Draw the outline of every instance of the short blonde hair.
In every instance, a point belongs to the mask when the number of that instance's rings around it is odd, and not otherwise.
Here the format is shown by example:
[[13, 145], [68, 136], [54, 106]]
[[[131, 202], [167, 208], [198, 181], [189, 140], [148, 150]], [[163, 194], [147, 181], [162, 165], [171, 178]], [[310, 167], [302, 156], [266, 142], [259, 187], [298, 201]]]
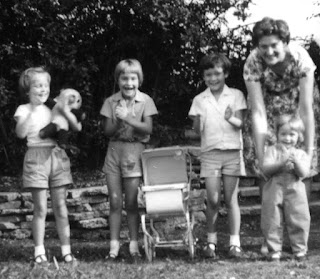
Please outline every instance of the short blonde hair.
[[142, 67], [139, 61], [135, 59], [126, 59], [119, 62], [116, 67], [115, 70], [114, 74], [115, 82], [118, 83], [119, 75], [128, 71], [134, 73], [138, 74], [139, 84], [140, 87], [143, 81], [143, 74]]
[[296, 114], [285, 114], [278, 116], [275, 122], [275, 126], [277, 135], [278, 135], [279, 129], [284, 125], [289, 124], [291, 129], [297, 132], [299, 137], [298, 138], [298, 142], [301, 143], [304, 141], [304, 137], [303, 134], [305, 130], [304, 124], [301, 118]]
[[19, 90], [22, 94], [26, 94], [29, 92], [31, 84], [32, 78], [37, 74], [47, 74], [49, 85], [51, 81], [51, 77], [49, 73], [42, 67], [31, 67], [22, 72], [19, 79]]

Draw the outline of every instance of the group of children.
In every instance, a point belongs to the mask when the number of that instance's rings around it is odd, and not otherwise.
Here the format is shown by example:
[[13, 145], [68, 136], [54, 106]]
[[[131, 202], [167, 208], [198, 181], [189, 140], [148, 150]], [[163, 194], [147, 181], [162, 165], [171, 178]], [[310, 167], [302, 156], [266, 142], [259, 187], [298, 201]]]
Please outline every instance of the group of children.
[[[194, 130], [201, 136], [201, 175], [205, 180], [207, 195], [207, 243], [203, 251], [205, 257], [215, 259], [217, 250], [217, 222], [222, 183], [225, 202], [227, 206], [230, 238], [229, 249], [229, 256], [235, 258], [241, 257], [240, 230], [241, 217], [238, 201], [238, 191], [239, 177], [242, 173], [242, 136], [243, 116], [247, 107], [245, 97], [241, 91], [227, 86], [225, 82], [230, 70], [231, 62], [222, 54], [211, 54], [203, 57], [200, 63], [200, 69], [207, 89], [195, 97], [188, 115], [193, 121]], [[144, 80], [140, 62], [132, 58], [120, 61], [115, 69], [115, 80], [120, 90], [105, 100], [100, 112], [103, 118], [103, 133], [110, 139], [103, 169], [106, 174], [110, 206], [109, 224], [110, 228], [110, 250], [106, 260], [113, 261], [118, 259], [120, 246], [120, 233], [123, 199], [124, 194], [130, 238], [129, 250], [132, 261], [141, 259], [138, 244], [139, 217], [137, 199], [138, 189], [142, 175], [140, 157], [152, 132], [152, 117], [158, 113], [152, 97], [138, 90]], [[23, 187], [31, 190], [34, 206], [32, 231], [35, 246], [34, 253], [34, 261], [39, 264], [47, 263], [44, 241], [45, 221], [47, 210], [47, 189], [50, 191], [63, 260], [67, 263], [76, 261], [70, 249], [70, 230], [66, 200], [66, 192], [68, 185], [72, 183], [69, 159], [65, 151], [54, 138], [40, 136], [40, 131], [53, 121], [51, 110], [45, 105], [50, 93], [50, 74], [41, 68], [29, 68], [22, 73], [19, 82], [20, 88], [29, 98], [29, 103], [19, 106], [14, 116], [17, 122], [16, 133], [19, 138], [27, 138], [28, 149], [24, 159], [23, 174]], [[280, 260], [282, 245], [282, 210], [286, 218], [286, 223], [293, 253], [297, 259], [304, 259], [307, 252], [307, 245], [310, 223], [310, 216], [305, 188], [301, 180], [308, 175], [311, 160], [299, 146], [303, 140], [304, 127], [300, 118], [295, 115], [281, 115], [276, 123], [277, 139], [276, 145], [266, 149], [262, 170], [268, 179], [263, 189], [261, 217], [261, 228], [272, 260]], [[72, 130], [81, 131], [81, 123], [77, 120], [66, 100], [55, 109], [67, 120]]]

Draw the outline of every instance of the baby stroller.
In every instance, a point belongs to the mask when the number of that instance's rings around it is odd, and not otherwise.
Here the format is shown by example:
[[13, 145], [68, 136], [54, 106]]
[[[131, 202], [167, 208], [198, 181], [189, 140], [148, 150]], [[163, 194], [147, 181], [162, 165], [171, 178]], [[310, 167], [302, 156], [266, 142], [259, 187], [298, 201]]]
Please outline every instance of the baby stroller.
[[[195, 254], [195, 243], [193, 234], [194, 218], [189, 206], [190, 180], [192, 168], [191, 157], [183, 148], [177, 146], [164, 148], [148, 149], [142, 153], [142, 163], [144, 184], [141, 189], [145, 199], [146, 210], [141, 216], [142, 227], [144, 234], [144, 246], [147, 259], [151, 262], [156, 255], [155, 250], [156, 247], [175, 247], [184, 246], [188, 247], [189, 254], [192, 260]], [[184, 216], [186, 220], [186, 228], [182, 239], [178, 240], [163, 240], [154, 225], [154, 219], [158, 218], [177, 217]], [[146, 219], [149, 219], [151, 232], [147, 231]], [[189, 174], [187, 167], [189, 164]]]

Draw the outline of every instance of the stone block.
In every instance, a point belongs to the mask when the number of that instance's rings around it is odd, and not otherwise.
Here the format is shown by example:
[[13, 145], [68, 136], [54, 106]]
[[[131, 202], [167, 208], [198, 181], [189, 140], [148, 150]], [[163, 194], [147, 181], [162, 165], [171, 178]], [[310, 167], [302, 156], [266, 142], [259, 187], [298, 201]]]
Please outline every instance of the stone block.
[[83, 212], [79, 213], [70, 213], [68, 214], [70, 222], [71, 221], [75, 221], [84, 220], [93, 219], [94, 217], [94, 212]]
[[33, 219], [33, 215], [26, 215], [25, 218], [27, 222], [31, 222]]
[[19, 229], [20, 227], [19, 225], [9, 222], [0, 222], [0, 230], [10, 230]]
[[94, 219], [86, 220], [82, 220], [78, 222], [78, 226], [85, 229], [105, 228], [107, 228], [107, 224], [108, 224], [106, 219], [104, 218], [92, 218]]
[[21, 206], [21, 201], [12, 201], [8, 202], [0, 203], [0, 210], [7, 209], [19, 209]]
[[3, 203], [12, 201], [16, 200], [20, 198], [20, 194], [17, 192], [0, 192], [0, 203]]
[[89, 197], [77, 198], [67, 199], [67, 206], [78, 206], [84, 204], [84, 203], [93, 204], [107, 202], [108, 200], [107, 196], [101, 195], [97, 196], [93, 196]]
[[30, 238], [32, 233], [31, 234], [31, 230], [27, 229], [17, 229], [13, 231], [10, 234], [10, 238], [16, 239], [20, 239], [20, 240], [28, 238]]
[[21, 193], [21, 197], [23, 201], [28, 201], [32, 202], [32, 194], [28, 192], [23, 192], [25, 193]]
[[33, 210], [29, 209], [4, 209], [0, 210], [0, 215], [24, 215], [29, 214], [33, 212]]
[[99, 195], [108, 196], [108, 190], [106, 186], [95, 186], [97, 187], [92, 187], [76, 189], [72, 189], [68, 191], [68, 198], [77, 199], [83, 197], [91, 196], [95, 196]]
[[[21, 222], [20, 225], [21, 225], [21, 229], [27, 229], [31, 230], [32, 228], [32, 222]], [[45, 227], [48, 228], [52, 229], [55, 228], [56, 228], [56, 223], [53, 221], [46, 221], [45, 223]]]
[[93, 211], [94, 213], [94, 218], [102, 217], [104, 218], [108, 218], [109, 214], [110, 214], [110, 210], [109, 209], [105, 210]]
[[93, 210], [92, 206], [88, 203], [86, 203], [76, 206], [75, 207], [75, 212], [88, 212], [93, 211]]
[[29, 201], [24, 201], [23, 203], [23, 207], [28, 209], [32, 209], [33, 211], [34, 206], [33, 202]]
[[254, 187], [250, 186], [252, 187], [240, 187], [239, 189], [239, 193], [240, 197], [253, 197], [251, 196], [259, 197], [260, 195], [259, 187]]
[[92, 204], [91, 207], [93, 211], [105, 211], [110, 209], [110, 207], [109, 203], [105, 202], [104, 203]]
[[256, 184], [256, 178], [254, 177], [241, 177], [239, 182], [239, 186], [242, 187], [246, 187], [255, 186]]
[[19, 215], [10, 215], [6, 216], [0, 216], [0, 222], [18, 223], [25, 220], [25, 218], [23, 216]]

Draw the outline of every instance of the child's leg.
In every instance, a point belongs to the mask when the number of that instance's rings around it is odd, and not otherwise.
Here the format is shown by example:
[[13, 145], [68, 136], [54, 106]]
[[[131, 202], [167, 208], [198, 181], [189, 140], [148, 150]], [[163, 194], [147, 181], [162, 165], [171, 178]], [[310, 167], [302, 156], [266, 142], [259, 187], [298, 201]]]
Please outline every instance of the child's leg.
[[[207, 225], [208, 235], [216, 234], [217, 232], [217, 225], [216, 223], [218, 215], [219, 205], [220, 207], [221, 185], [221, 177], [206, 177], [205, 180], [206, 189], [207, 193], [207, 204], [206, 213]], [[207, 242], [211, 242], [217, 244], [216, 241], [211, 241], [209, 238]]]
[[[35, 246], [35, 251], [34, 255], [36, 259], [39, 255], [45, 255], [44, 243], [45, 227], [45, 221], [47, 213], [47, 190], [45, 189], [34, 189], [32, 190], [31, 190], [34, 206], [33, 216], [32, 227], [33, 238]], [[41, 259], [39, 258], [40, 263], [42, 258], [45, 262], [48, 259], [44, 256], [42, 256]]]
[[[239, 205], [238, 200], [238, 188], [239, 178], [235, 176], [224, 175], [223, 177], [224, 193], [224, 197], [228, 212], [229, 229], [230, 235], [230, 247], [240, 247], [240, 229], [241, 217]], [[241, 252], [240, 248], [236, 248], [240, 251], [236, 251]]]
[[139, 219], [138, 205], [137, 198], [138, 192], [138, 188], [140, 184], [140, 177], [133, 177], [131, 178], [124, 178], [123, 180], [124, 184], [125, 196], [125, 202], [127, 215], [127, 219], [130, 237], [130, 245], [129, 249], [131, 254], [139, 253], [138, 244]]
[[278, 183], [277, 179], [273, 177], [272, 180], [265, 184], [263, 189], [261, 213], [261, 228], [269, 249], [270, 253], [278, 252], [282, 251], [283, 223], [283, 198], [284, 196], [282, 182]]
[[120, 176], [116, 175], [107, 174], [107, 184], [109, 195], [110, 211], [109, 216], [110, 238], [110, 250], [109, 254], [111, 254], [117, 258], [120, 247], [119, 241], [120, 235], [121, 222], [122, 212], [122, 205], [123, 201], [122, 194], [122, 180]]
[[70, 236], [70, 227], [68, 217], [68, 211], [66, 203], [66, 194], [67, 186], [57, 187], [51, 188], [51, 194], [52, 206], [53, 212], [55, 216], [57, 230], [61, 245], [62, 255], [66, 262], [72, 261], [73, 259], [71, 255]]
[[238, 188], [239, 178], [235, 176], [231, 176], [225, 175], [223, 177], [224, 193], [224, 197], [226, 205], [228, 210], [229, 228], [230, 235], [235, 235], [239, 236], [241, 219], [240, 210], [238, 200]]
[[310, 214], [309, 210], [307, 194], [304, 186], [302, 182], [294, 182], [287, 194], [284, 203], [284, 211], [287, 228], [288, 233], [293, 253], [297, 256], [299, 254], [303, 256], [307, 253], [308, 247], [308, 242], [310, 226]]

